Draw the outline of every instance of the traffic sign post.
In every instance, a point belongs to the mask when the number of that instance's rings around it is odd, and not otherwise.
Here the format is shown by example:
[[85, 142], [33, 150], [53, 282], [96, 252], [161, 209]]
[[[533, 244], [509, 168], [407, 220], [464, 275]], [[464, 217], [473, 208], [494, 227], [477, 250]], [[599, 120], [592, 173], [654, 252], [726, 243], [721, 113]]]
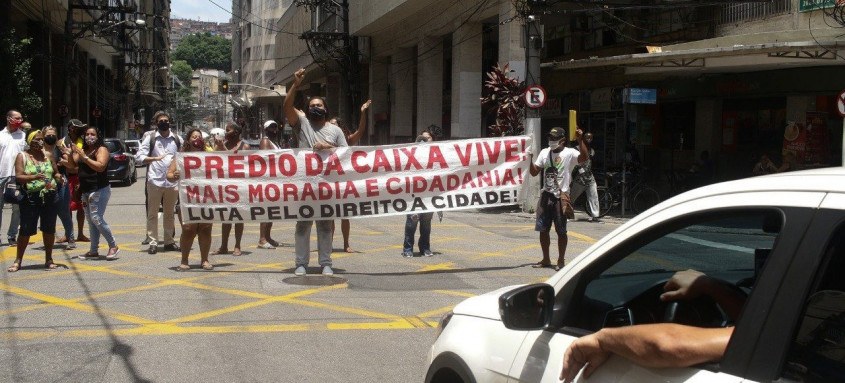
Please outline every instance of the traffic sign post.
[[533, 109], [537, 109], [542, 108], [545, 104], [547, 96], [546, 97], [546, 92], [543, 87], [538, 84], [527, 86], [524, 96], [526, 104], [529, 108]]
[[845, 167], [845, 89], [837, 95], [836, 105], [837, 103], [837, 110], [839, 114], [843, 119], [842, 145], [841, 154], [841, 166]]

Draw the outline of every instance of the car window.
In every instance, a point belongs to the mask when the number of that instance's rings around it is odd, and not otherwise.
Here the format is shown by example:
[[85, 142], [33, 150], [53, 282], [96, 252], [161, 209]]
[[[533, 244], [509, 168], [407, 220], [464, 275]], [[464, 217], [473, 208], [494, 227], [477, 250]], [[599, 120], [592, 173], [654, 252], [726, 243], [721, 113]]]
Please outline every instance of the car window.
[[805, 302], [803, 315], [793, 337], [783, 374], [789, 380], [808, 382], [822, 382], [845, 381], [845, 278], [842, 277], [845, 272], [845, 225], [834, 232], [831, 243], [827, 246], [824, 263], [818, 275], [817, 285], [812, 291]]
[[[669, 304], [660, 300], [664, 284], [676, 272], [691, 269], [728, 282], [747, 293], [753, 286], [755, 278], [774, 245], [781, 226], [781, 215], [776, 212], [756, 210], [685, 219], [683, 223], [669, 223], [665, 228], [655, 227], [628, 241], [629, 248], [606, 255], [610, 258], [596, 263], [598, 267], [585, 273], [588, 277], [581, 282], [583, 294], [572, 301], [579, 303], [577, 309], [570, 311], [567, 325], [595, 332], [601, 328], [639, 324], [667, 322]], [[725, 326], [734, 321], [714, 302], [704, 298], [676, 306], [680, 311], [670, 316], [672, 322], [707, 327]]]
[[115, 141], [105, 141], [104, 143], [110, 153], [116, 153], [121, 152], [123, 151], [122, 146], [119, 142]]

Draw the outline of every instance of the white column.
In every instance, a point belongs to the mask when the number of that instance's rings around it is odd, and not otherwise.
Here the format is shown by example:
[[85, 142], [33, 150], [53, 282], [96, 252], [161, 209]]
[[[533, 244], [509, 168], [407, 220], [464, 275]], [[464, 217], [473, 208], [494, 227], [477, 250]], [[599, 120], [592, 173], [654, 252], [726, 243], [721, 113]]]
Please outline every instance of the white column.
[[481, 59], [482, 53], [482, 25], [478, 23], [468, 23], [461, 26], [453, 33], [452, 46], [452, 91], [451, 114], [451, 138], [473, 138], [482, 136], [481, 117], [481, 106], [480, 102], [482, 87]]
[[443, 101], [443, 49], [442, 38], [426, 37], [419, 44], [417, 48], [417, 66], [418, 70], [417, 79], [417, 130], [420, 131], [431, 125], [436, 125], [442, 127]]
[[[389, 99], [388, 66], [386, 63], [387, 58], [381, 58], [373, 57], [369, 64], [369, 92], [370, 98], [373, 102], [369, 110], [368, 123], [368, 128], [367, 132], [371, 137], [377, 134], [375, 127], [377, 124], [381, 125], [388, 115], [390, 110]], [[386, 144], [387, 142], [376, 139], [376, 144]]]
[[391, 122], [390, 137], [409, 137], [413, 135], [413, 120], [414, 76], [414, 68], [416, 61], [416, 49], [412, 48], [399, 48], [391, 58], [390, 74], [391, 78]]
[[498, 63], [501, 65], [508, 64], [511, 70], [514, 70], [513, 75], [521, 80], [525, 80], [525, 58], [526, 54], [523, 42], [524, 29], [521, 20], [513, 17], [517, 14], [511, 0], [500, 0], [499, 15], [499, 23], [508, 20], [512, 21], [499, 26]]

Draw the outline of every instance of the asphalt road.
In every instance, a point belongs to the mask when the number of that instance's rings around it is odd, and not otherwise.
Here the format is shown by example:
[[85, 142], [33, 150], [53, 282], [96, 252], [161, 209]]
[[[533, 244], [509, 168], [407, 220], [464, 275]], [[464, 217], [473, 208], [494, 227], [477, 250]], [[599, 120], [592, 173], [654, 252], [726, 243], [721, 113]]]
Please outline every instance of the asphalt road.
[[[44, 271], [40, 234], [27, 249], [23, 269], [16, 273], [0, 272], [2, 327], [0, 331], [0, 381], [169, 382], [207, 381], [224, 382], [420, 382], [426, 373], [424, 364], [439, 317], [463, 299], [507, 285], [540, 282], [553, 274], [553, 270], [529, 267], [541, 257], [532, 215], [500, 209], [496, 211], [445, 212], [443, 222], [433, 222], [432, 245], [434, 257], [400, 257], [405, 217], [372, 218], [352, 221], [352, 253], [342, 252], [339, 227], [335, 237], [335, 276], [293, 276], [293, 222], [276, 223], [272, 236], [283, 244], [276, 250], [257, 249], [258, 224], [247, 224], [243, 241], [244, 256], [217, 255], [210, 258], [217, 268], [211, 272], [198, 269], [198, 251], [195, 243], [189, 272], [176, 272], [180, 254], [166, 251], [150, 256], [139, 242], [144, 238], [143, 169], [139, 169], [139, 182], [129, 187], [114, 186], [106, 217], [122, 250], [118, 261], [81, 261], [75, 257], [87, 251], [87, 243], [70, 252], [57, 244], [54, 257], [60, 269]], [[622, 222], [610, 218], [602, 223], [570, 222], [569, 256], [574, 256]], [[3, 271], [14, 259], [14, 248], [2, 246]], [[4, 241], [10, 210], [4, 210], [2, 237]], [[219, 245], [220, 228], [214, 227], [213, 249]], [[313, 252], [311, 272], [319, 272]], [[316, 250], [316, 238], [312, 238], [312, 250]]]

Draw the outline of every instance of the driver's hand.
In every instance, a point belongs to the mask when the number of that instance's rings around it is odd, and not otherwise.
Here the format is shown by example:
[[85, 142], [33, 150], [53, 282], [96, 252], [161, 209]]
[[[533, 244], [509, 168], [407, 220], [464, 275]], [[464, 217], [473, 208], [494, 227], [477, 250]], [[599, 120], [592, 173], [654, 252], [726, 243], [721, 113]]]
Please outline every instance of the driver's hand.
[[663, 301], [672, 301], [693, 299], [705, 294], [707, 289], [708, 277], [704, 274], [696, 270], [688, 269], [688, 270], [676, 272], [672, 277], [664, 286], [664, 293], [659, 297]]
[[559, 379], [565, 382], [572, 382], [578, 374], [581, 369], [584, 368], [584, 378], [589, 378], [592, 373], [609, 358], [610, 353], [602, 349], [596, 332], [577, 339], [568, 347], [564, 354], [563, 361], [563, 365]]

